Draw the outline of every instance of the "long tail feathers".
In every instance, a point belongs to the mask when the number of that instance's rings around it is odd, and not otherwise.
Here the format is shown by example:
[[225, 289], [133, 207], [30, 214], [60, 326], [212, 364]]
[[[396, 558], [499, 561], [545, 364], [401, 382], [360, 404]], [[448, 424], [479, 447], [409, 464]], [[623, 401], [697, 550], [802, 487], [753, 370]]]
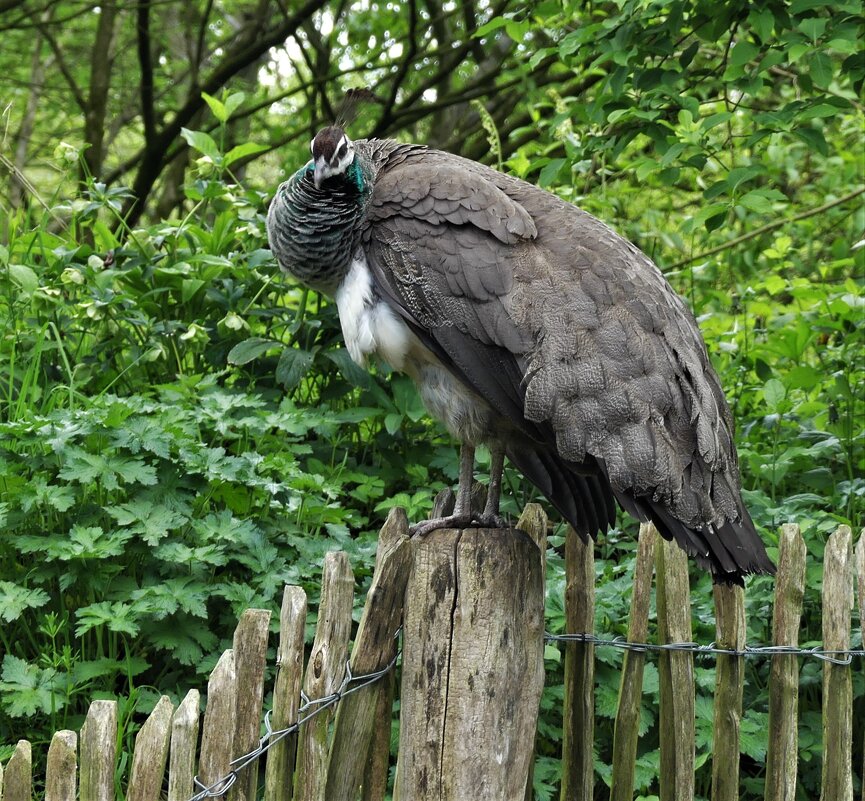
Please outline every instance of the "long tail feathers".
[[508, 459], [542, 492], [584, 540], [606, 530], [615, 523], [616, 512], [614, 498], [625, 511], [642, 522], [652, 521], [665, 539], [674, 540], [702, 567], [710, 571], [716, 583], [742, 584], [744, 574], [775, 574], [775, 567], [769, 558], [744, 503], [739, 504], [739, 520], [728, 520], [723, 526], [690, 527], [677, 519], [663, 506], [647, 497], [612, 490], [602, 465], [596, 462], [577, 465], [565, 461], [547, 448], [508, 448]]

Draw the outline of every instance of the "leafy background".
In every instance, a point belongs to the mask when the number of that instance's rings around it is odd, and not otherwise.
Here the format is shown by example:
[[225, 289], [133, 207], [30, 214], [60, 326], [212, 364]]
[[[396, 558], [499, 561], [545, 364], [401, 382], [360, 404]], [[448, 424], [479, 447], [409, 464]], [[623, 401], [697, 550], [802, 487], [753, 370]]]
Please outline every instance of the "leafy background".
[[[179, 699], [189, 686], [202, 687], [242, 608], [276, 607], [284, 582], [302, 584], [315, 607], [323, 553], [339, 547], [349, 554], [361, 594], [369, 581], [377, 529], [394, 503], [424, 517], [436, 491], [456, 479], [455, 445], [424, 414], [409, 380], [380, 368], [367, 373], [349, 362], [328, 300], [283, 281], [267, 248], [263, 215], [276, 184], [308, 159], [307, 143], [319, 125], [332, 119], [346, 89], [373, 86], [377, 100], [360, 106], [350, 132], [426, 142], [489, 163], [552, 190], [606, 220], [653, 257], [695, 310], [734, 411], [746, 501], [773, 555], [781, 522], [799, 522], [810, 554], [801, 641], [819, 643], [822, 554], [827, 535], [843, 522], [859, 530], [865, 517], [865, 347], [862, 15], [859, 3], [621, 1], [607, 3], [425, 2], [311, 2], [288, 9], [274, 2], [90, 4], [39, 0], [0, 0], [2, 117], [0, 205], [0, 761], [21, 736], [35, 742], [39, 760], [54, 729], [79, 726], [90, 698], [117, 698], [122, 712], [117, 789], [122, 798], [133, 736], [161, 691]], [[625, 635], [636, 524], [624, 517], [597, 546], [597, 631]], [[559, 650], [549, 646], [535, 776], [536, 798], [556, 797], [560, 782], [562, 668]], [[763, 797], [768, 663], [748, 661], [740, 796]], [[801, 662], [799, 792], [803, 800], [819, 793], [821, 676], [817, 661]], [[597, 650], [596, 795], [605, 798], [621, 654]], [[657, 671], [649, 663], [644, 690], [637, 782], [640, 799], [658, 794]], [[697, 669], [698, 796], [709, 796], [713, 668], [707, 661]], [[556, 521], [548, 555], [547, 628], [563, 631], [563, 529]], [[748, 642], [768, 643], [772, 579], [758, 577], [747, 585]], [[692, 574], [694, 636], [703, 643], [715, 638], [709, 578]], [[854, 670], [856, 772], [862, 764], [865, 681]], [[507, 511], [514, 513], [534, 495], [517, 474], [507, 471]]]

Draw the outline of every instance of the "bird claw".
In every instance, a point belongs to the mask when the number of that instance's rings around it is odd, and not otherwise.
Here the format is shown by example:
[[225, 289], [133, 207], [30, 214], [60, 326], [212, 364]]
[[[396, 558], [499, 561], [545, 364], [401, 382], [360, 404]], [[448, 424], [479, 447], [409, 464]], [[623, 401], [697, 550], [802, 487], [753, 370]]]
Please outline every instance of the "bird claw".
[[473, 515], [473, 525], [484, 528], [511, 528], [509, 521], [501, 515], [496, 513]]
[[451, 528], [509, 528], [510, 524], [505, 518], [498, 514], [484, 514], [473, 513], [469, 514], [452, 514], [447, 516], [439, 517], [419, 522], [410, 527], [409, 532], [411, 536], [423, 537], [438, 529]]
[[412, 537], [423, 537], [438, 529], [451, 528], [464, 528], [473, 524], [473, 515], [469, 514], [452, 514], [446, 516], [438, 517], [419, 522], [410, 527], [409, 532]]

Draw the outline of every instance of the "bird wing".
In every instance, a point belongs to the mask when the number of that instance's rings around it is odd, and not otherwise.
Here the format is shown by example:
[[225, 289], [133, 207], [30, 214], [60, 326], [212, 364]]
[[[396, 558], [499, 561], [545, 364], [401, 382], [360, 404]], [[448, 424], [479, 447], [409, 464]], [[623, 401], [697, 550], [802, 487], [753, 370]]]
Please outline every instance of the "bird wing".
[[[610, 521], [610, 488], [624, 508], [641, 519], [653, 519], [661, 530], [718, 573], [751, 567], [761, 547], [741, 501], [731, 415], [691, 312], [647, 257], [596, 219], [536, 187], [461, 158], [434, 151], [426, 151], [378, 173], [369, 206], [363, 244], [378, 289], [444, 363], [537, 446], [527, 453], [508, 454], [560, 509], [568, 504], [550, 497], [550, 483], [576, 497], [580, 527], [592, 535]], [[744, 549], [732, 524], [750, 529]]]

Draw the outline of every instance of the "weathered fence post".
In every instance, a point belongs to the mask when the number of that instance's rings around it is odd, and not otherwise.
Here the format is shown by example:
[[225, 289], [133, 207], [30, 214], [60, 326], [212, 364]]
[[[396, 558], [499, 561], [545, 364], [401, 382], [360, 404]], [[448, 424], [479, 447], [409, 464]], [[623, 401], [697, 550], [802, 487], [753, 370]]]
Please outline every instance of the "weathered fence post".
[[32, 761], [31, 744], [26, 740], [19, 740], [13, 753], [6, 766], [5, 783], [3, 790], [3, 801], [30, 801], [32, 797]]
[[[394, 636], [401, 622], [407, 576], [411, 555], [407, 518], [404, 509], [392, 509], [379, 537], [375, 571], [355, 641], [350, 663], [352, 675], [359, 676], [379, 670], [396, 656], [397, 645]], [[336, 714], [324, 796], [329, 801], [355, 801], [364, 776], [375, 724], [373, 716], [384, 685], [375, 683], [343, 698]], [[383, 744], [389, 751], [389, 736]], [[385, 781], [387, 772], [385, 763], [384, 769]]]
[[[645, 659], [645, 653], [637, 651], [625, 651], [623, 661], [618, 709], [615, 722], [613, 742], [613, 764], [610, 801], [631, 801], [634, 795], [635, 766], [637, 757], [639, 724]], [[651, 597], [654, 549], [657, 533], [653, 523], [641, 524], [630, 610], [628, 636], [629, 642], [648, 642], [648, 620]]]
[[[695, 730], [695, 685], [692, 653], [663, 651], [659, 658], [660, 705], [659, 714], [660, 742], [660, 801], [690, 801], [694, 796]], [[691, 610], [687, 558], [684, 551], [675, 543], [662, 540], [656, 550], [658, 636], [660, 643], [691, 642]]]
[[199, 711], [200, 695], [199, 690], [189, 690], [173, 715], [171, 726], [168, 801], [185, 801], [193, 795], [194, 789], [193, 779], [195, 772], [196, 749], [198, 737], [200, 715]]
[[171, 720], [174, 709], [168, 696], [162, 696], [136, 737], [131, 770], [127, 801], [147, 801], [158, 798], [161, 792], [170, 743]]
[[[769, 700], [767, 764], [767, 774], [764, 801], [793, 801], [796, 796], [798, 753], [798, 705], [799, 661], [795, 654], [775, 654], [772, 659], [769, 687]], [[775, 590], [772, 633], [772, 645], [797, 646], [804, 591], [806, 550], [798, 524], [785, 524], [782, 529], [779, 545], [779, 560]]]
[[[316, 635], [306, 671], [303, 688], [308, 698], [314, 700], [328, 696], [339, 689], [344, 676], [352, 623], [351, 614], [353, 603], [354, 578], [347, 556], [344, 552], [328, 552], [325, 557]], [[294, 797], [300, 801], [323, 801], [328, 755], [328, 730], [335, 711], [331, 706], [308, 721], [302, 728], [299, 735], [295, 778]]]
[[118, 729], [117, 702], [112, 700], [98, 700], [92, 702], [80, 734], [80, 774], [79, 785], [81, 801], [114, 801], [114, 774], [116, 758], [116, 745]]
[[[56, 732], [51, 741], [47, 757], [45, 791], [45, 801], [75, 801], [77, 794], [77, 751], [78, 737], [75, 732], [67, 730]], [[0, 788], [0, 798], [4, 797]]]
[[[860, 622], [860, 639], [865, 647], [865, 528], [860, 531], [858, 542], [855, 551], [855, 558], [857, 578]], [[865, 740], [863, 740], [863, 747], [862, 751], [863, 757], [862, 771], [860, 775], [862, 788], [861, 799], [865, 801]]]
[[[742, 656], [718, 655], [716, 665], [716, 684], [714, 700], [714, 733], [712, 763], [712, 801], [736, 801], [740, 798], [739, 783], [740, 742], [744, 681]], [[717, 647], [741, 652], [745, 647], [746, 625], [743, 587], [715, 585], [713, 589], [716, 617]]]
[[199, 761], [199, 779], [205, 787], [211, 787], [225, 778], [230, 768], [230, 763], [234, 756], [232, 751], [236, 717], [236, 678], [234, 654], [232, 649], [224, 651], [212, 672], [208, 682], [207, 699], [205, 712]]
[[[243, 612], [234, 634], [233, 646], [237, 687], [240, 691], [237, 696], [235, 728], [232, 760], [251, 752], [257, 747], [260, 735], [265, 669], [271, 611], [261, 609], [248, 609]], [[228, 796], [229, 801], [253, 801], [256, 797], [258, 777], [258, 761], [253, 761], [240, 775]]]
[[539, 547], [523, 532], [516, 529], [438, 530], [413, 542], [413, 562], [406, 593], [401, 704], [400, 757], [396, 795], [403, 801], [437, 801], [441, 798], [480, 801], [523, 801], [534, 741], [540, 697], [543, 686], [543, 580]]
[[[594, 737], [594, 644], [571, 642], [565, 646], [564, 670], [564, 692], [561, 801], [587, 801], [593, 797], [594, 779], [593, 753]], [[566, 573], [565, 603], [566, 632], [594, 634], [594, 544], [592, 540], [586, 542], [570, 527], [566, 536], [565, 551]]]
[[[301, 587], [285, 585], [281, 607], [279, 639], [277, 654], [278, 671], [273, 692], [271, 724], [275, 731], [286, 729], [297, 722], [303, 671], [305, 626], [307, 613], [307, 595]], [[293, 734], [276, 742], [271, 748], [266, 761], [265, 778], [265, 801], [290, 801], [293, 795], [293, 776], [297, 745], [297, 735]]]
[[[853, 801], [852, 768], [852, 712], [853, 700], [851, 666], [823, 662], [823, 753], [821, 801]], [[851, 528], [841, 525], [828, 539], [824, 553], [823, 601], [823, 645], [826, 650], [848, 650], [850, 646], [850, 631], [853, 600]]]

